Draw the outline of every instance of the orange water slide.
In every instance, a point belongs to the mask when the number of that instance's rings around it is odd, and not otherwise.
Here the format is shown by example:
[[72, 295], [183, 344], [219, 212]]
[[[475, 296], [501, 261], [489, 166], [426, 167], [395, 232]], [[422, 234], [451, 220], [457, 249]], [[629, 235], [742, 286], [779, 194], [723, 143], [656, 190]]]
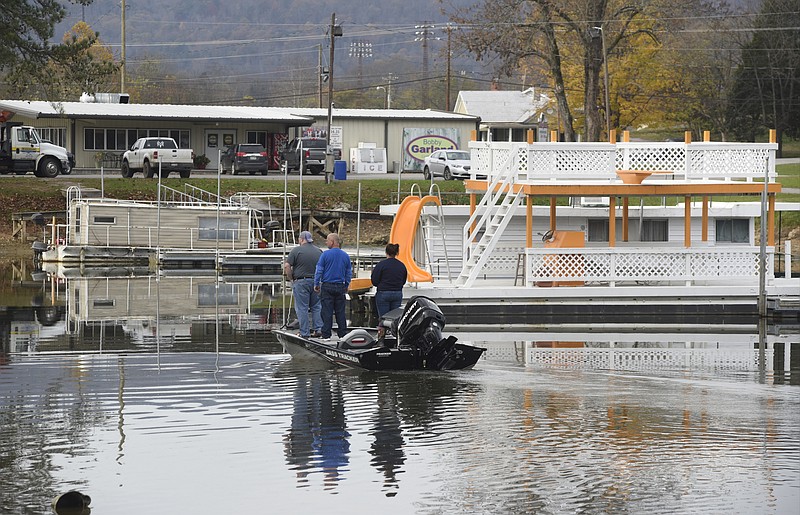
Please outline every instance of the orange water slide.
[[390, 234], [390, 243], [399, 244], [400, 248], [397, 258], [406, 266], [408, 274], [408, 282], [433, 282], [433, 277], [431, 273], [421, 268], [413, 258], [413, 251], [416, 234], [423, 207], [430, 203], [441, 205], [440, 199], [435, 196], [428, 195], [421, 198], [417, 196], [409, 196], [405, 198], [399, 207], [393, 222]]

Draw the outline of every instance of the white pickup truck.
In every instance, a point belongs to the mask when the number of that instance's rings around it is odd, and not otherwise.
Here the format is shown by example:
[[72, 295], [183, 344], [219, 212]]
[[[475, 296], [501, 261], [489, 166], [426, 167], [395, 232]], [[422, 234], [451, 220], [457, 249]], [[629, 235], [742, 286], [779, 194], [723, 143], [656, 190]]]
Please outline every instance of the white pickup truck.
[[123, 178], [132, 178], [135, 172], [140, 171], [148, 178], [153, 178], [160, 168], [162, 178], [167, 178], [172, 171], [178, 171], [181, 178], [189, 178], [193, 165], [194, 154], [192, 149], [180, 149], [173, 138], [159, 137], [139, 138], [130, 149], [122, 155], [121, 174]]
[[0, 173], [5, 174], [9, 173], [22, 174], [32, 170], [37, 177], [53, 178], [61, 174], [69, 174], [74, 163], [66, 149], [41, 139], [36, 130], [32, 127], [13, 122], [1, 122], [0, 127]]

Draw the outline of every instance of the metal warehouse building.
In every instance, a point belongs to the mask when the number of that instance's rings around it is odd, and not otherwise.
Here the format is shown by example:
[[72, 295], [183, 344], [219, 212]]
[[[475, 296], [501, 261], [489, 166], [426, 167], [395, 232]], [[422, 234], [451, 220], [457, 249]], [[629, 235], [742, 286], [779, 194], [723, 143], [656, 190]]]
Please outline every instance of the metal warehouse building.
[[[271, 169], [279, 168], [278, 151], [289, 139], [305, 134], [325, 135], [328, 121], [328, 109], [310, 108], [137, 104], [102, 102], [63, 102], [0, 100], [0, 111], [4, 111], [16, 121], [36, 127], [42, 137], [66, 148], [75, 155], [77, 168], [117, 167], [122, 153], [140, 137], [152, 136], [173, 137], [181, 148], [192, 148], [197, 155], [204, 154], [211, 160], [207, 167], [217, 167], [219, 151], [234, 143], [262, 143], [269, 153]], [[342, 159], [346, 160], [353, 148], [373, 146], [386, 149], [388, 169], [396, 162], [403, 170], [418, 170], [423, 157], [440, 145], [466, 149], [472, 131], [479, 129], [480, 117], [434, 110], [340, 109], [333, 108], [331, 125], [341, 137]]]

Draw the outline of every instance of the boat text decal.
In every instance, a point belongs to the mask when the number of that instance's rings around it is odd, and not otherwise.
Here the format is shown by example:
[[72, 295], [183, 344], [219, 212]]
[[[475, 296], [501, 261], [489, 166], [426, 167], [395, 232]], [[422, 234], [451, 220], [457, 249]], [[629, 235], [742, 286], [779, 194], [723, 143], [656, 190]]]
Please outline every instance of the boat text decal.
[[325, 350], [326, 355], [339, 359], [341, 359], [357, 363], [359, 362], [358, 358], [337, 351], [331, 350]]

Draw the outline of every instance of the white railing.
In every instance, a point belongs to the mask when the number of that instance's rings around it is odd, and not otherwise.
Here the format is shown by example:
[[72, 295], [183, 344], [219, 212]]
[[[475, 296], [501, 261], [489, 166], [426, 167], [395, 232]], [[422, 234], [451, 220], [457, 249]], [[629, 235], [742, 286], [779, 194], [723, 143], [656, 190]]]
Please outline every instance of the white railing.
[[[766, 143], [677, 143], [673, 142], [657, 143], [532, 143], [491, 142], [475, 141], [470, 143], [473, 175], [487, 175], [487, 180], [491, 181], [509, 166], [513, 166], [519, 182], [584, 179], [610, 181], [618, 180], [616, 170], [634, 170], [670, 172], [672, 177], [680, 177], [690, 180], [747, 180], [760, 179], [768, 175], [770, 181], [776, 181], [775, 154], [778, 144]], [[520, 159], [509, 159], [508, 155], [518, 155]]]
[[[612, 286], [620, 282], [646, 282], [650, 284], [728, 282], [735, 280], [739, 283], [748, 281], [758, 285], [760, 248], [747, 246], [740, 248], [653, 248], [648, 249], [598, 248], [530, 248], [525, 250], [525, 285], [532, 286], [539, 282], [567, 282], [606, 283]], [[769, 246], [766, 276], [770, 279], [774, 277], [774, 248]]]

